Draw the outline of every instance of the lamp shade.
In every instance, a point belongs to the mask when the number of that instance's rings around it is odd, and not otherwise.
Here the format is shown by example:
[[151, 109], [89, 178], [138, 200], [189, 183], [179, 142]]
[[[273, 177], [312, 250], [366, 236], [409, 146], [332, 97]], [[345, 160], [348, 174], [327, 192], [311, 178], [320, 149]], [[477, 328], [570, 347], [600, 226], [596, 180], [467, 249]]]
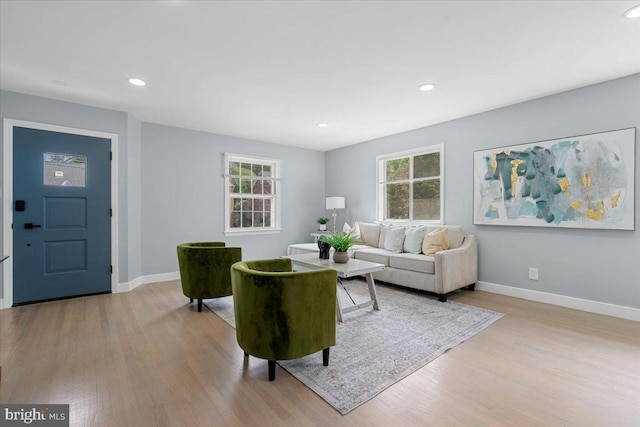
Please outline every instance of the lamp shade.
[[326, 208], [327, 210], [332, 209], [344, 209], [345, 207], [345, 198], [343, 197], [326, 197]]

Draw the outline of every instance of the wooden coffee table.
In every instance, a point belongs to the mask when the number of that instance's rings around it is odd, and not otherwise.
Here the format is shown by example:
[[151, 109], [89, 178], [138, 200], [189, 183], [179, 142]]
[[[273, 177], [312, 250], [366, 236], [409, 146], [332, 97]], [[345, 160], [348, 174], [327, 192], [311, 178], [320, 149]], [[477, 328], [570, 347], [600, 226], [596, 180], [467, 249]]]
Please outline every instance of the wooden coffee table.
[[[384, 269], [384, 264], [375, 263], [351, 258], [347, 263], [336, 263], [331, 259], [320, 259], [318, 253], [308, 253], [306, 254], [290, 255], [286, 258], [290, 258], [295, 266], [311, 269], [334, 269], [337, 273], [339, 278], [346, 278], [363, 275], [365, 276], [368, 286], [370, 296], [370, 300], [352, 306], [344, 308], [342, 308], [339, 297], [337, 299], [337, 320], [343, 322], [343, 314], [371, 306], [376, 310], [380, 310], [374, 279], [372, 273]], [[350, 298], [351, 297], [345, 286], [344, 288]]]

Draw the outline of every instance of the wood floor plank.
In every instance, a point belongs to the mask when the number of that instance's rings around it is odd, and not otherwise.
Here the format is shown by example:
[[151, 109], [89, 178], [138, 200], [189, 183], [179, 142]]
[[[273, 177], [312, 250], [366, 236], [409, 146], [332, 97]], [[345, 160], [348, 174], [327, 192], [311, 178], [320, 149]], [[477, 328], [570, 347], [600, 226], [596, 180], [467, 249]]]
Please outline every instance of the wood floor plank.
[[[4, 371], [0, 384], [1, 403], [70, 403], [72, 426], [374, 426], [503, 426], [637, 426], [640, 416], [640, 323], [478, 291], [453, 293], [449, 299], [501, 312], [506, 315], [488, 328], [344, 416], [278, 366], [275, 383], [267, 380], [267, 361], [245, 357], [236, 342], [235, 331], [208, 309], [200, 313], [182, 294], [178, 281], [143, 285], [128, 293], [92, 296], [0, 310], [0, 361]], [[434, 298], [416, 292], [415, 298]]]

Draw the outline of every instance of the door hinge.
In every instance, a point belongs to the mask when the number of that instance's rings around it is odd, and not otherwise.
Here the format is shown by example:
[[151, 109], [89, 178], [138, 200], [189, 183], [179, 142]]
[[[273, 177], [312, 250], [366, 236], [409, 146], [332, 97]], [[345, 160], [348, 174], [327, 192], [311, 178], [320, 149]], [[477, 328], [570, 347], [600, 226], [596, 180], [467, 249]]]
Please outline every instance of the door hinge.
[[113, 152], [110, 152], [110, 160], [113, 160]]
[[113, 267], [114, 266], [110, 265], [110, 274], [113, 274]]
[[113, 215], [113, 210], [114, 209], [110, 208], [110, 217], [114, 216]]

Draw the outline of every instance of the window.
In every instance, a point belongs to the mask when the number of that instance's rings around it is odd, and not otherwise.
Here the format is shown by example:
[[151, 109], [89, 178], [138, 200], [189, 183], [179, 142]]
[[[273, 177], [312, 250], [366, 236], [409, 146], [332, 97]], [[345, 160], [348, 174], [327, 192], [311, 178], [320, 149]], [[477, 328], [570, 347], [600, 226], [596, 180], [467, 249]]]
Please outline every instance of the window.
[[377, 156], [377, 197], [376, 201], [377, 219], [397, 222], [408, 221], [435, 222], [442, 223], [443, 193], [443, 144], [408, 151]]
[[280, 228], [280, 177], [282, 161], [274, 159], [253, 157], [235, 154], [225, 153], [225, 235], [279, 232]]
[[86, 177], [87, 157], [83, 155], [52, 153], [44, 153], [44, 186], [59, 186], [86, 187]]

